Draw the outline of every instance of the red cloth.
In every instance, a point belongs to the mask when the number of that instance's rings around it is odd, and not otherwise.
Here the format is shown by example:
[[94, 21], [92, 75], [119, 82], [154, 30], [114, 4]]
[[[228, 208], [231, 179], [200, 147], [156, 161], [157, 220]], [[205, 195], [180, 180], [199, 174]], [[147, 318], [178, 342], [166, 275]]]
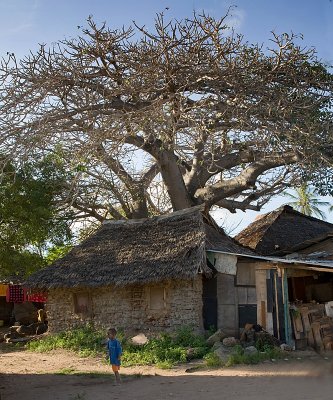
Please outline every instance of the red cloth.
[[26, 301], [26, 289], [25, 289], [20, 285], [9, 285], [7, 289], [6, 296], [6, 302], [22, 303]]
[[29, 293], [27, 296], [27, 301], [33, 302], [37, 302], [44, 303], [47, 301], [47, 293]]

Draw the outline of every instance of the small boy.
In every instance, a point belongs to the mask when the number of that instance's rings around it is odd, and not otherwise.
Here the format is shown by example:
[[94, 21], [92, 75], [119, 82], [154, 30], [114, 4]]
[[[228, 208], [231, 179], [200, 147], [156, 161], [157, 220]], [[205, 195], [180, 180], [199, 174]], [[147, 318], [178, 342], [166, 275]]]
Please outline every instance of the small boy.
[[117, 332], [115, 328], [111, 328], [107, 330], [108, 335], [108, 339], [109, 338], [107, 342], [108, 356], [113, 371], [115, 375], [116, 383], [120, 385], [121, 381], [119, 373], [121, 362], [122, 348], [120, 343], [116, 338], [116, 336]]

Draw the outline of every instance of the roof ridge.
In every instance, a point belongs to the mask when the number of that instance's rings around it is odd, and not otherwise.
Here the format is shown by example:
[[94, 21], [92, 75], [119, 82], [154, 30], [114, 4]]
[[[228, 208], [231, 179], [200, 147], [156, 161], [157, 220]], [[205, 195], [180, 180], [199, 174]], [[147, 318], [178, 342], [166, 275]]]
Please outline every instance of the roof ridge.
[[199, 212], [203, 210], [203, 205], [198, 205], [200, 206], [196, 206], [176, 211], [169, 213], [151, 217], [138, 219], [127, 219], [115, 220], [111, 219], [103, 221], [102, 225], [110, 225], [108, 224], [117, 225], [129, 225], [142, 224], [146, 222], [150, 223], [154, 223], [168, 219], [172, 220], [183, 215], [194, 214]]
[[[259, 225], [266, 217], [266, 219], [270, 216], [274, 214], [276, 214], [276, 216], [274, 219], [274, 221], [281, 215], [284, 210], [283, 207], [280, 207], [276, 209], [263, 214], [261, 218], [253, 221], [246, 227], [235, 236], [235, 240], [238, 241], [237, 237], [249, 230], [252, 230], [250, 229], [254, 227], [252, 226]], [[271, 223], [270, 225], [266, 225], [268, 226], [264, 229], [264, 233], [266, 233], [271, 225], [273, 224]]]

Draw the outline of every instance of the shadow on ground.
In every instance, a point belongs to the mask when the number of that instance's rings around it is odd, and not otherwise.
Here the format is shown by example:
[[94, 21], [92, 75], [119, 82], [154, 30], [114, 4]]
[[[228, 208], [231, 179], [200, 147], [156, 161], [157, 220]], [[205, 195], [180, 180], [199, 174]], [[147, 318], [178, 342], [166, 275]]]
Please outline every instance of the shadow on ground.
[[1, 344], [0, 342], [0, 356], [1, 354], [10, 353], [14, 353], [26, 350], [25, 345], [20, 343], [6, 343], [2, 342]]
[[171, 399], [194, 400], [198, 399], [211, 400], [246, 400], [332, 400], [333, 386], [333, 377], [329, 373], [311, 376], [288, 376], [288, 371], [285, 375], [273, 376], [217, 376], [212, 374], [200, 375], [186, 374], [179, 376], [155, 376], [151, 377], [127, 376], [121, 386], [115, 386], [112, 375], [103, 374], [99, 376], [95, 374], [69, 375], [49, 374], [0, 374], [0, 386], [1, 400], [34, 400], [38, 399], [49, 400], [104, 400], [109, 399], [120, 400], [160, 400]]

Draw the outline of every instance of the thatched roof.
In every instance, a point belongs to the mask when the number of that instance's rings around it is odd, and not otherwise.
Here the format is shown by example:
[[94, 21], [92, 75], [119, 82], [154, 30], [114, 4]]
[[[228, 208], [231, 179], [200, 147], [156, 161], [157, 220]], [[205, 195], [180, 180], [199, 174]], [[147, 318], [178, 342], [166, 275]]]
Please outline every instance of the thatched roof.
[[274, 211], [268, 213], [256, 220], [238, 234], [235, 238], [241, 245], [248, 247], [263, 255], [270, 255], [291, 249], [298, 244], [310, 239], [317, 237], [333, 230], [333, 224], [324, 221], [313, 217], [307, 216], [293, 209], [292, 207], [285, 205]]
[[307, 240], [300, 243], [294, 246], [290, 249], [292, 252], [296, 252], [304, 250], [314, 245], [321, 243], [321, 242], [325, 242], [329, 240], [332, 241], [333, 239], [333, 229], [332, 231], [326, 232], [326, 233]]
[[[138, 284], [174, 279], [191, 279], [200, 272], [209, 275], [213, 272], [207, 265], [205, 251], [207, 235], [210, 241], [218, 242], [223, 249], [223, 242], [225, 251], [231, 251], [236, 245], [238, 252], [242, 249], [223, 233], [205, 225], [200, 209], [194, 208], [150, 219], [134, 220], [110, 221], [103, 224], [98, 231], [73, 249], [65, 256], [50, 266], [35, 273], [24, 283], [29, 287], [44, 289], [67, 287], [96, 287], [100, 286]], [[207, 247], [211, 248], [213, 244], [209, 242]], [[206, 236], [206, 227], [209, 232]]]
[[214, 222], [215, 221], [210, 220], [209, 223], [205, 223], [205, 228], [206, 240], [205, 238], [206, 246], [206, 250], [214, 250], [227, 253], [250, 255], [256, 254], [254, 252], [247, 248], [239, 244], [236, 240], [225, 234], [222, 228], [218, 227]]

